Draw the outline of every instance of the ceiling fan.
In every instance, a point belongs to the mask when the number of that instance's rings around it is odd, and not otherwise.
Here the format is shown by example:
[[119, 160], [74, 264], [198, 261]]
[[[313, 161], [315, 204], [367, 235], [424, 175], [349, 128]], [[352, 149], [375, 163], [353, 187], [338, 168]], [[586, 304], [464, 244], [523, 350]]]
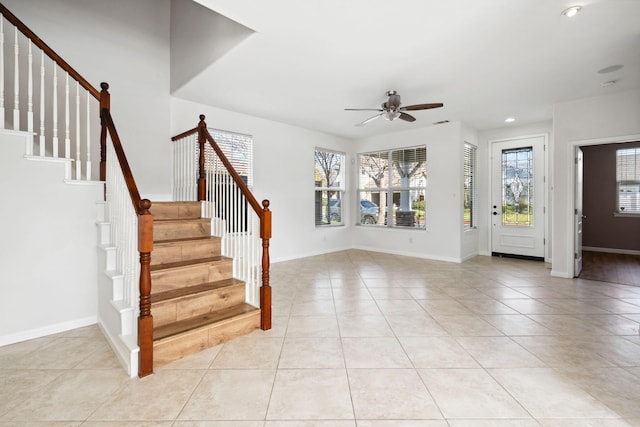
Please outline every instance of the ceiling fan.
[[377, 111], [379, 113], [357, 124], [356, 126], [361, 126], [370, 122], [379, 117], [383, 117], [387, 120], [392, 121], [398, 118], [405, 121], [412, 122], [417, 119], [405, 111], [410, 111], [421, 110], [444, 107], [442, 103], [419, 104], [401, 107], [401, 97], [396, 91], [391, 90], [386, 92], [388, 99], [387, 101], [381, 104], [381, 108], [377, 109], [360, 109], [346, 108], [345, 111]]

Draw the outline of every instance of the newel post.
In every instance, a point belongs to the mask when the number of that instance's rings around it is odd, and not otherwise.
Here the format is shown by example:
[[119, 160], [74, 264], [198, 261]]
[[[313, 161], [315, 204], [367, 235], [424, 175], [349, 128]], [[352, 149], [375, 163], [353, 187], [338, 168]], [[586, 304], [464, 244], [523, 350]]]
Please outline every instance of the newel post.
[[102, 89], [100, 93], [100, 108], [101, 124], [100, 147], [100, 166], [99, 177], [100, 181], [106, 181], [106, 148], [107, 128], [102, 117], [102, 113], [103, 109], [110, 110], [110, 93], [108, 92], [109, 84], [103, 81], [100, 85]]
[[140, 255], [140, 270], [139, 289], [140, 293], [138, 327], [139, 362], [138, 371], [138, 376], [141, 378], [153, 373], [153, 318], [151, 314], [151, 271], [150, 267], [151, 261], [151, 253], [153, 249], [153, 217], [149, 211], [152, 203], [147, 199], [143, 199], [140, 203], [140, 212], [138, 216], [138, 248]]
[[199, 175], [197, 185], [198, 197], [198, 201], [202, 201], [206, 199], [206, 188], [205, 165], [205, 145], [206, 141], [205, 132], [206, 128], [205, 115], [199, 115], [200, 121], [198, 125], [198, 133], [199, 155]]
[[272, 313], [272, 300], [270, 282], [270, 268], [269, 243], [272, 233], [272, 214], [269, 208], [270, 203], [269, 200], [262, 200], [262, 207], [263, 205], [260, 224], [260, 236], [262, 240], [262, 245], [263, 249], [262, 256], [262, 284], [260, 288], [261, 330], [267, 330], [271, 329]]

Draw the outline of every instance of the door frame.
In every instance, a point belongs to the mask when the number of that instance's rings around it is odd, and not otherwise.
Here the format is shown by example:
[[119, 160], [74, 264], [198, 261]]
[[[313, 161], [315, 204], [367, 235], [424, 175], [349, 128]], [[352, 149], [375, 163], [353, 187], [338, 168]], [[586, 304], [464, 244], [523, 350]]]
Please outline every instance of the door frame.
[[635, 142], [640, 140], [640, 134], [634, 134], [632, 135], [626, 135], [592, 139], [570, 141], [567, 146], [568, 154], [568, 158], [570, 163], [569, 172], [570, 176], [569, 183], [569, 195], [571, 202], [570, 209], [566, 214], [568, 219], [567, 224], [572, 224], [567, 229], [567, 251], [566, 256], [570, 261], [568, 265], [573, 266], [571, 270], [571, 277], [575, 277], [575, 265], [574, 260], [576, 248], [576, 221], [575, 210], [577, 206], [576, 181], [576, 168], [575, 155], [577, 147], [593, 145], [600, 145], [622, 143]]
[[551, 263], [550, 252], [549, 215], [550, 198], [549, 185], [549, 133], [538, 133], [519, 136], [494, 139], [489, 140], [487, 160], [488, 170], [488, 203], [487, 207], [488, 216], [487, 225], [489, 232], [488, 238], [489, 254], [493, 253], [492, 224], [492, 217], [489, 209], [492, 203], [493, 192], [492, 163], [493, 144], [511, 141], [515, 141], [533, 138], [543, 138], [544, 167], [543, 190], [544, 194], [542, 199], [544, 204], [543, 214], [544, 226], [543, 236], [544, 246], [544, 257], [545, 263]]

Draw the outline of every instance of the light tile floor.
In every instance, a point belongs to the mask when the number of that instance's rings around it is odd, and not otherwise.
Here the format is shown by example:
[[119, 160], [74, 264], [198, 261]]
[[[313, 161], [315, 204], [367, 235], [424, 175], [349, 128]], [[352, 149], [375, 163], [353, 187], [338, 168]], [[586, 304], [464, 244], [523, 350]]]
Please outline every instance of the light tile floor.
[[127, 378], [96, 325], [0, 348], [0, 426], [329, 427], [579, 427], [640, 426], [640, 288], [615, 284], [553, 278], [542, 263], [486, 257], [457, 264], [353, 250], [273, 264], [274, 328], [267, 332], [259, 331], [168, 365], [144, 380]]

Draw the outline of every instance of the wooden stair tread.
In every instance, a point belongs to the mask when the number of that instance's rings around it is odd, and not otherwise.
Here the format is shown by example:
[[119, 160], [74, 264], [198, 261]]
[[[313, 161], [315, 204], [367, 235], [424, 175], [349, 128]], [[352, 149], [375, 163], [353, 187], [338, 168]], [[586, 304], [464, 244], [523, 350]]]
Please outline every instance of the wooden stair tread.
[[153, 265], [150, 266], [151, 272], [159, 271], [188, 266], [199, 264], [205, 264], [209, 263], [223, 261], [232, 259], [222, 256], [216, 256], [212, 257], [198, 259], [182, 261], [178, 262]]
[[166, 291], [151, 295], [151, 303], [157, 303], [190, 295], [194, 295], [200, 293], [236, 285], [244, 285], [245, 282], [233, 278], [207, 283]]
[[153, 202], [152, 206], [161, 205], [168, 205], [173, 206], [184, 205], [199, 206], [201, 202], [197, 201], [157, 201]]
[[196, 223], [200, 222], [207, 223], [211, 222], [211, 219], [207, 218], [172, 218], [170, 219], [154, 219], [154, 223], [164, 224], [177, 223], [182, 223], [191, 222]]
[[153, 337], [155, 343], [164, 339], [186, 332], [209, 326], [219, 322], [259, 311], [260, 309], [248, 304], [244, 303], [239, 305], [227, 308], [203, 315], [180, 321], [167, 325], [154, 328]]
[[197, 243], [198, 241], [205, 242], [212, 241], [221, 238], [216, 236], [205, 236], [201, 237], [182, 238], [176, 239], [158, 240], [154, 241], [154, 246], [175, 244], [186, 243], [190, 242]]

